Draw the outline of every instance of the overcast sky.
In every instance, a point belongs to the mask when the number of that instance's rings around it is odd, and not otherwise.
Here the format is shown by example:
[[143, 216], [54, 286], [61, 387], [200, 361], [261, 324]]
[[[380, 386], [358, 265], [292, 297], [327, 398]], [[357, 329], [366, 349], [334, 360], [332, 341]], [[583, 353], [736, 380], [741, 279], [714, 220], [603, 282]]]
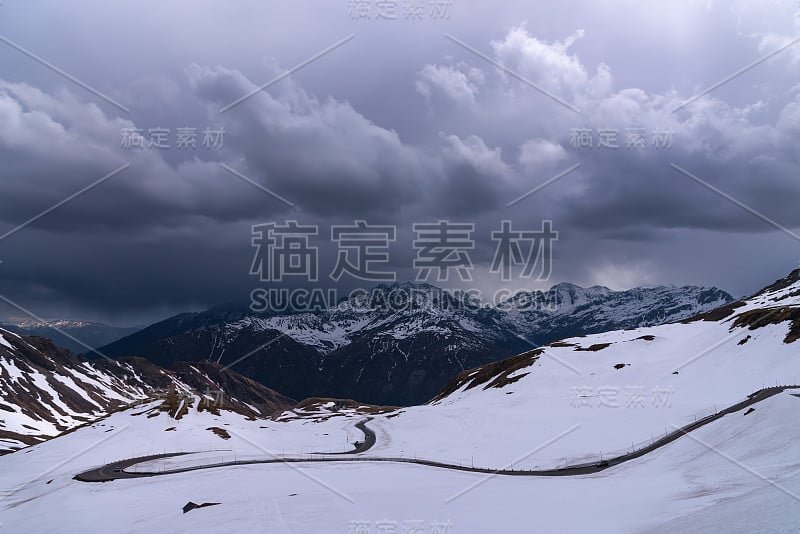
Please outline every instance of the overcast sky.
[[[800, 8], [796, 1], [749, 0], [486, 2], [453, 0], [446, 14], [433, 12], [427, 0], [419, 20], [405, 15], [413, 2], [396, 1], [395, 20], [377, 20], [378, 1], [366, 2], [371, 18], [358, 20], [352, 2], [335, 0], [177, 1], [3, 1], [0, 14], [0, 235], [8, 232], [127, 164], [123, 170], [0, 240], [0, 294], [42, 317], [99, 320], [114, 324], [144, 323], [178, 312], [247, 298], [262, 283], [252, 275], [251, 225], [289, 220], [318, 225], [324, 238], [332, 225], [362, 220], [399, 227], [390, 259], [401, 280], [413, 278], [412, 223], [445, 220], [476, 223], [473, 286], [486, 292], [502, 286], [544, 288], [561, 281], [623, 289], [639, 285], [676, 284], [714, 285], [741, 297], [788, 273], [800, 260], [800, 180], [800, 43]], [[503, 282], [487, 271], [495, 248], [489, 234], [507, 219], [520, 229], [537, 228], [548, 218], [559, 233], [550, 280]], [[171, 148], [125, 149], [124, 129], [168, 129]], [[176, 148], [177, 129], [198, 128], [197, 148]], [[201, 146], [206, 128], [226, 130], [222, 149]], [[617, 131], [619, 148], [598, 148], [600, 131]], [[645, 147], [626, 148], [628, 128], [645, 133]], [[319, 268], [325, 278], [336, 252], [324, 246]], [[580, 129], [591, 132], [593, 147], [572, 146]], [[261, 92], [257, 88], [301, 63], [300, 69]], [[571, 171], [509, 208], [511, 202], [573, 167]], [[652, 145], [656, 131], [669, 136], [669, 146]], [[0, 317], [22, 317], [20, 310], [5, 306]], [[222, 162], [257, 185], [222, 169]]]

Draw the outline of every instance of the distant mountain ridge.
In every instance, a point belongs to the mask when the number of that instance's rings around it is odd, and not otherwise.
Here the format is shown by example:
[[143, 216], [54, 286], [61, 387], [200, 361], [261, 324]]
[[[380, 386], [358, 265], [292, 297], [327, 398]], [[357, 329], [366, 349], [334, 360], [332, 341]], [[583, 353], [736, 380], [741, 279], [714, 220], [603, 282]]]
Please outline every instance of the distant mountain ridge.
[[[113, 342], [141, 330], [141, 327], [118, 327], [96, 322], [63, 320], [42, 321], [34, 320], [19, 321], [0, 323], [0, 327], [17, 334], [27, 336], [39, 336], [52, 340], [55, 344], [76, 354], [81, 354], [90, 351], [85, 345], [95, 349]], [[76, 339], [82, 343], [77, 343]]]
[[319, 397], [353, 398], [374, 404], [406, 405], [426, 402], [459, 372], [519, 353], [563, 337], [673, 322], [728, 304], [734, 299], [723, 290], [693, 286], [640, 288], [617, 292], [601, 286], [583, 288], [570, 284], [558, 284], [549, 291], [520, 293], [496, 306], [485, 306], [468, 293], [444, 290], [428, 284], [382, 284], [322, 312], [275, 315], [255, 314], [246, 308], [220, 307], [197, 313], [180, 314], [99, 349], [108, 357], [141, 356], [166, 368], [177, 361], [207, 359], [231, 366], [237, 371], [294, 398]]
[[[584, 288], [570, 283], [562, 283], [552, 287], [548, 292], [519, 293], [505, 302], [502, 307], [508, 310], [508, 319], [518, 330], [536, 340], [537, 344], [545, 344], [560, 338], [620, 329], [630, 329], [678, 321], [697, 313], [710, 310], [733, 301], [733, 297], [722, 290], [697, 286], [661, 286], [615, 291], [603, 286]], [[527, 300], [535, 302], [555, 303], [555, 309], [551, 310], [548, 306], [541, 306], [526, 310], [520, 301]]]

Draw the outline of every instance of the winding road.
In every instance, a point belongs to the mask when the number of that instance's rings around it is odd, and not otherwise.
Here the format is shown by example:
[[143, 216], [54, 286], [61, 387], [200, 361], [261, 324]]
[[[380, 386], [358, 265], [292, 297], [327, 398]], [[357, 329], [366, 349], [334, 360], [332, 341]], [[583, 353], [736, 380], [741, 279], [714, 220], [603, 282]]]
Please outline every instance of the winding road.
[[340, 452], [316, 453], [310, 453], [316, 455], [334, 456], [337, 455], [350, 455], [365, 452], [372, 448], [376, 442], [376, 433], [365, 425], [373, 418], [369, 417], [357, 423], [355, 427], [364, 433], [364, 440], [361, 442], [356, 442], [354, 449], [350, 451]]
[[[331, 452], [320, 458], [276, 458], [264, 460], [245, 460], [180, 468], [158, 472], [127, 472], [126, 469], [144, 462], [192, 454], [191, 452], [170, 453], [140, 457], [116, 462], [78, 474], [73, 478], [85, 482], [105, 482], [122, 479], [140, 478], [169, 475], [194, 471], [244, 465], [290, 463], [373, 462], [408, 463], [452, 470], [490, 474], [516, 476], [572, 476], [598, 473], [612, 467], [641, 457], [669, 444], [686, 434], [730, 414], [735, 413], [790, 389], [800, 389], [800, 386], [780, 386], [760, 390], [752, 394], [745, 400], [676, 430], [646, 446], [631, 452], [604, 461], [587, 463], [552, 469], [538, 470], [517, 470], [471, 467], [421, 459], [386, 457], [332, 457]], [[335, 454], [344, 455], [351, 455], [365, 452], [373, 447], [376, 442], [376, 433], [366, 426], [371, 418], [367, 418], [354, 425], [365, 434], [364, 441], [357, 443], [354, 450]]]

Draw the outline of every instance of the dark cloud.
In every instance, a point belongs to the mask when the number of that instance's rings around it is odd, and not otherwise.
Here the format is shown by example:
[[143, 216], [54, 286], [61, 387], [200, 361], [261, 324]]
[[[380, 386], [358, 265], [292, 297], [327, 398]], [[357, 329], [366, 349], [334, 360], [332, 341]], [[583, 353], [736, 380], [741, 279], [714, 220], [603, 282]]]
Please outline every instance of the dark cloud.
[[[330, 226], [359, 219], [398, 226], [400, 235], [392, 261], [404, 279], [412, 275], [411, 224], [447, 219], [476, 223], [476, 284], [492, 289], [501, 284], [485, 271], [494, 251], [489, 235], [506, 218], [519, 227], [537, 228], [543, 219], [552, 219], [559, 234], [553, 280], [616, 286], [663, 283], [705, 283], [743, 294], [795, 266], [798, 242], [764, 221], [765, 216], [789, 228], [800, 226], [797, 135], [800, 130], [800, 95], [793, 74], [800, 52], [791, 49], [674, 113], [692, 95], [787, 41], [797, 23], [784, 6], [769, 12], [746, 0], [724, 4], [687, 0], [666, 8], [624, 2], [614, 7], [588, 2], [579, 10], [510, 2], [500, 7], [454, 3], [453, 19], [442, 24], [401, 22], [393, 26], [347, 20], [347, 3], [240, 3], [236, 8], [179, 3], [143, 9], [137, 2], [120, 2], [116, 7], [73, 5], [89, 18], [45, 32], [35, 24], [31, 9], [17, 4], [0, 8], [17, 22], [9, 35], [130, 108], [127, 114], [12, 49], [0, 50], [0, 235], [127, 163], [128, 168], [0, 242], [0, 291], [44, 315], [135, 321], [224, 301], [243, 300], [258, 282], [250, 274], [252, 224], [290, 218], [319, 226], [326, 237]], [[219, 150], [125, 150], [120, 143], [123, 128], [159, 128], [182, 128], [225, 128], [225, 147]], [[223, 113], [220, 109], [353, 31], [355, 40]], [[619, 131], [619, 150], [572, 148], [571, 131], [579, 128], [608, 129]], [[443, 36], [449, 32], [525, 79], [519, 80]], [[626, 128], [646, 129], [648, 145], [642, 150], [625, 149]], [[675, 169], [675, 164], [757, 212], [758, 217]], [[505, 206], [579, 162], [581, 167], [511, 207]], [[671, 131], [671, 148], [658, 150], [649, 143], [655, 130]], [[322, 252], [328, 265], [336, 252], [327, 244]], [[221, 163], [244, 175], [247, 181], [223, 169]], [[51, 1], [54, 17], [66, 8]], [[264, 188], [294, 204], [281, 203]], [[581, 109], [576, 114], [557, 99]]]

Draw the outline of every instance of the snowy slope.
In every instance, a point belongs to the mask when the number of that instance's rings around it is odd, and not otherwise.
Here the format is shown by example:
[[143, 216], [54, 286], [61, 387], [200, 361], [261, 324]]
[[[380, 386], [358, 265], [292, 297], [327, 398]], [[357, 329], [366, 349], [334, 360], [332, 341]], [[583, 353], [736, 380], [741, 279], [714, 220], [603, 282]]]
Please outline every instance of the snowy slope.
[[[0, 503], [0, 525], [12, 532], [246, 532], [327, 533], [373, 532], [424, 526], [427, 532], [467, 533], [592, 532], [744, 532], [794, 532], [800, 518], [800, 507], [794, 495], [800, 494], [800, 429], [795, 420], [800, 399], [785, 393], [759, 404], [756, 411], [746, 416], [738, 413], [726, 417], [650, 455], [596, 475], [554, 478], [498, 477], [395, 463], [337, 463], [257, 465], [211, 469], [168, 476], [92, 484], [73, 480], [75, 474], [107, 461], [162, 451], [198, 451], [197, 460], [213, 463], [249, 457], [303, 457], [318, 450], [342, 448], [352, 436], [346, 434], [354, 419], [341, 417], [315, 423], [307, 421], [257, 423], [232, 414], [191, 413], [178, 422], [164, 414], [148, 419], [145, 413], [118, 413], [97, 424], [0, 459], [3, 487]], [[221, 504], [183, 514], [181, 508], [188, 502]], [[225, 428], [232, 437], [225, 441], [207, 428]], [[159, 461], [148, 467], [158, 472]]]
[[[797, 383], [800, 378], [800, 355], [795, 340], [800, 329], [800, 270], [752, 298], [686, 322], [574, 338], [531, 353], [460, 374], [431, 404], [384, 413], [323, 400], [294, 409], [273, 420], [254, 420], [232, 413], [190, 410], [178, 421], [153, 404], [112, 414], [108, 418], [58, 438], [0, 458], [3, 487], [0, 522], [12, 532], [150, 532], [154, 531], [319, 533], [380, 532], [517, 533], [542, 532], [796, 532], [800, 521], [800, 431], [797, 421], [800, 390], [788, 390], [716, 420], [644, 456], [591, 475], [552, 477], [496, 476], [378, 460], [382, 458], [421, 458], [482, 467], [526, 469], [578, 464], [643, 446], [658, 434], [734, 404], [766, 385]], [[354, 462], [315, 462], [217, 467], [189, 472], [99, 484], [74, 481], [74, 475], [112, 461], [159, 452], [196, 452], [135, 467], [150, 471], [254, 459], [336, 457], [363, 438], [354, 425], [368, 414], [378, 442]], [[187, 502], [220, 504], [182, 513]], [[638, 393], [626, 402], [626, 391], [644, 392], [644, 406]], [[619, 396], [615, 405], [607, 393], [616, 390]]]
[[82, 361], [44, 338], [24, 337], [0, 329], [0, 453], [37, 443], [136, 402], [165, 395], [172, 391], [184, 394], [199, 391], [213, 398], [213, 402], [255, 416], [267, 415], [292, 405], [292, 401], [250, 380], [208, 362], [197, 364], [177, 364], [170, 370], [162, 369], [142, 359]]
[[[391, 440], [374, 449], [374, 454], [417, 453], [423, 449], [431, 459], [459, 462], [472, 462], [477, 466], [497, 467], [516, 460], [516, 467], [527, 469], [564, 466], [569, 463], [595, 461], [635, 449], [681, 426], [745, 399], [747, 395], [770, 385], [800, 385], [800, 345], [795, 340], [800, 330], [800, 270], [788, 277], [785, 287], [774, 288], [691, 321], [570, 338], [520, 356], [459, 375], [431, 405], [404, 408], [399, 416], [375, 422]], [[539, 447], [555, 439], [554, 446]]]

